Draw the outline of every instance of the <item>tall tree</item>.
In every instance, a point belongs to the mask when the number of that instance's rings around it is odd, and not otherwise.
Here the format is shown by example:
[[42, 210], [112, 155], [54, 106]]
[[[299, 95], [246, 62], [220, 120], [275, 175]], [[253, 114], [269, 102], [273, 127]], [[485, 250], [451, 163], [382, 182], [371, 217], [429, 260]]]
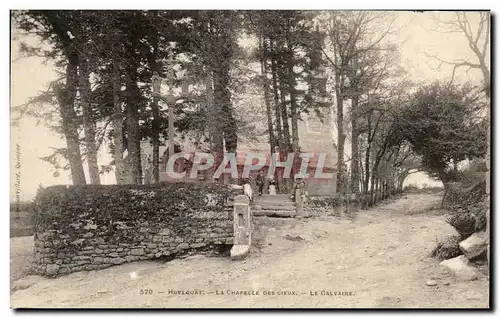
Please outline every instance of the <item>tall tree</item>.
[[93, 117], [93, 111], [91, 103], [91, 95], [90, 78], [91, 68], [89, 64], [92, 59], [89, 48], [89, 32], [93, 31], [87, 22], [93, 20], [91, 14], [80, 11], [74, 12], [74, 41], [76, 45], [76, 50], [78, 57], [79, 71], [78, 75], [79, 79], [79, 94], [82, 107], [84, 134], [85, 138], [86, 154], [89, 171], [90, 180], [91, 184], [100, 184], [100, 177], [97, 156], [96, 138], [95, 129], [95, 120]]
[[67, 146], [66, 152], [71, 174], [73, 184], [86, 184], [85, 177], [82, 163], [78, 130], [78, 122], [75, 103], [78, 86], [78, 57], [75, 43], [72, 36], [73, 27], [72, 23], [73, 19], [73, 11], [47, 11], [31, 10], [29, 11], [17, 11], [13, 13], [13, 17], [17, 23], [18, 27], [25, 32], [37, 34], [40, 38], [48, 43], [50, 48], [46, 49], [42, 47], [35, 47], [24, 44], [21, 47], [21, 51], [27, 54], [56, 60], [56, 65], [65, 68], [65, 84], [55, 83], [54, 90], [59, 106], [59, 112], [61, 117], [62, 127], [62, 132], [65, 137]]
[[[477, 69], [481, 71], [483, 78], [484, 91], [489, 101], [490, 99], [491, 86], [490, 63], [490, 36], [491, 12], [454, 12], [454, 19], [440, 19], [436, 17], [437, 27], [437, 31], [443, 33], [457, 33], [461, 34], [466, 38], [468, 46], [478, 60], [473, 62], [465, 60], [455, 61], [449, 61], [443, 60], [436, 56], [432, 56], [439, 61], [440, 65], [444, 64], [453, 66], [452, 76], [450, 82], [452, 84], [456, 70], [460, 68]], [[491, 139], [490, 141], [491, 129], [488, 124], [486, 161], [487, 169], [485, 173], [486, 183], [486, 191], [489, 201], [490, 193], [490, 180], [491, 176], [490, 165]], [[487, 106], [487, 122], [491, 123], [491, 100]], [[488, 237], [490, 237], [489, 233], [490, 227], [490, 210], [488, 210], [487, 217], [487, 225]], [[489, 262], [489, 255], [490, 251], [488, 247], [488, 252], [487, 257]], [[475, 22], [476, 28], [470, 26]]]
[[[337, 178], [337, 190], [342, 199], [343, 195], [342, 191], [345, 187], [346, 178], [344, 174], [345, 168], [344, 156], [346, 135], [344, 124], [344, 104], [346, 100], [351, 99], [351, 172], [351, 183], [352, 189], [357, 196], [359, 192], [360, 176], [359, 170], [358, 119], [359, 114], [358, 107], [360, 96], [360, 77], [359, 60], [361, 56], [375, 50], [381, 50], [381, 44], [388, 34], [392, 33], [392, 25], [395, 19], [385, 13], [365, 12], [330, 12], [324, 22], [324, 28], [330, 42], [332, 54], [330, 55], [323, 51], [334, 72], [334, 87], [336, 98], [336, 108], [338, 139], [337, 148], [337, 163], [338, 167]], [[377, 30], [379, 34], [374, 34], [373, 30]]]

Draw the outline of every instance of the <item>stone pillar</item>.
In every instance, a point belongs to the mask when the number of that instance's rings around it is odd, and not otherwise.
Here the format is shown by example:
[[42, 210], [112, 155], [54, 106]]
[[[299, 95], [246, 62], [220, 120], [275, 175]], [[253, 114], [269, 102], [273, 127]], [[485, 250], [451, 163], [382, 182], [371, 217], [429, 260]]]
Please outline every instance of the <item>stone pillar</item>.
[[240, 260], [245, 258], [249, 254], [251, 243], [251, 215], [249, 203], [249, 198], [245, 195], [239, 195], [234, 198], [234, 205], [233, 209], [234, 217], [234, 239], [233, 246], [231, 250], [231, 260]]

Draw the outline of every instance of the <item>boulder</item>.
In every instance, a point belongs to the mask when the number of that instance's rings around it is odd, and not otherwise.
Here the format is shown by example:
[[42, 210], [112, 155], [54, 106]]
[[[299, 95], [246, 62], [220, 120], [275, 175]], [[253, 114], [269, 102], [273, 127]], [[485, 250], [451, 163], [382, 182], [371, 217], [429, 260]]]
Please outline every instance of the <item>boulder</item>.
[[50, 276], [54, 276], [58, 274], [60, 267], [59, 265], [55, 264], [48, 264], [46, 270], [46, 274]]
[[241, 260], [245, 259], [248, 254], [249, 254], [250, 248], [248, 245], [233, 245], [230, 252], [231, 258], [231, 260]]
[[442, 261], [440, 265], [447, 268], [449, 272], [451, 272], [457, 279], [462, 280], [474, 280], [478, 278], [478, 275], [476, 271], [469, 263], [468, 259], [463, 255], [450, 259]]
[[461, 250], [468, 259], [472, 259], [480, 255], [486, 251], [488, 246], [487, 239], [487, 235], [484, 231], [482, 232], [478, 232], [474, 233], [466, 239], [460, 242], [459, 246]]

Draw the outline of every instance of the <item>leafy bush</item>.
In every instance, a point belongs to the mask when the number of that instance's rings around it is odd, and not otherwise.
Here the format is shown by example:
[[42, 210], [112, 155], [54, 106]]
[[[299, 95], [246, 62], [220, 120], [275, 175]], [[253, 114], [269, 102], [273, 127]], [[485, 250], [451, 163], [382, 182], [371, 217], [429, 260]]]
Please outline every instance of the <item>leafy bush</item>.
[[309, 197], [307, 203], [310, 207], [316, 207], [320, 208], [333, 207], [338, 206], [340, 202], [339, 198], [331, 196], [327, 196], [329, 197]]
[[466, 238], [476, 231], [476, 217], [470, 213], [464, 214], [455, 214], [450, 217], [446, 220], [447, 223], [454, 227], [459, 234], [462, 239]]
[[462, 240], [461, 236], [453, 235], [437, 243], [437, 245], [433, 251], [431, 252], [431, 256], [435, 257], [442, 261], [448, 259], [456, 257], [462, 254], [461, 248], [460, 250], [459, 244]]
[[[233, 217], [231, 213], [228, 217], [227, 208], [227, 203], [232, 200], [232, 194], [230, 190], [213, 184], [175, 183], [170, 183], [154, 185], [100, 185], [68, 186], [54, 186], [43, 189], [37, 195], [36, 201], [37, 211], [35, 218], [35, 232], [40, 233], [46, 231], [54, 230], [60, 235], [67, 236], [68, 239], [79, 239], [87, 232], [86, 223], [96, 226], [95, 235], [106, 237], [111, 240], [123, 243], [137, 240], [137, 227], [144, 225], [152, 229], [162, 224], [170, 224], [175, 227], [176, 233], [188, 236], [192, 228], [204, 228], [214, 225], [218, 218], [225, 219]], [[197, 217], [206, 214], [215, 216], [208, 219]], [[117, 228], [123, 225], [129, 230], [121, 230]]]
[[418, 186], [417, 186], [413, 184], [408, 184], [410, 185], [405, 186], [403, 190], [405, 192], [411, 193], [418, 192], [419, 190]]

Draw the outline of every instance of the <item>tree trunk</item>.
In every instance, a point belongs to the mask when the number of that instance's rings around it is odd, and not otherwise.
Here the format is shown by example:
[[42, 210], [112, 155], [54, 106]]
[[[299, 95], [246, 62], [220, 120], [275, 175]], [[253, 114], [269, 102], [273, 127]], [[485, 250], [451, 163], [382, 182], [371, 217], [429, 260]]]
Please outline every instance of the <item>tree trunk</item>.
[[352, 133], [351, 152], [351, 181], [352, 191], [357, 199], [359, 196], [359, 185], [360, 181], [359, 164], [359, 143], [358, 138], [359, 134], [358, 127], [358, 114], [357, 116], [358, 108], [358, 104], [359, 96], [355, 93], [352, 99], [351, 112], [351, 128]]
[[97, 156], [95, 133], [95, 122], [92, 115], [92, 111], [90, 99], [91, 92], [89, 78], [90, 74], [87, 59], [81, 54], [79, 60], [79, 66], [80, 70], [79, 75], [79, 84], [82, 109], [85, 141], [87, 152], [87, 160], [91, 184], [100, 184], [100, 177]]
[[[153, 183], [159, 183], [160, 168], [159, 161], [160, 132], [160, 121], [159, 102], [158, 98], [154, 97], [151, 105], [152, 115], [153, 116], [152, 123], [151, 140], [152, 138], [152, 157]], [[158, 35], [155, 31], [152, 38], [153, 53], [152, 58], [152, 67], [155, 72], [161, 73], [160, 67], [157, 62], [158, 56]]]
[[114, 149], [115, 171], [115, 175], [117, 184], [122, 184], [127, 183], [124, 169], [125, 171], [123, 156], [124, 147], [123, 144], [123, 112], [120, 99], [121, 84], [120, 77], [119, 68], [115, 62], [113, 65], [112, 75], [113, 93], [114, 113], [113, 118], [113, 128]]
[[218, 120], [220, 112], [218, 108], [218, 104], [214, 102], [213, 78], [211, 74], [208, 74], [206, 80], [206, 91], [208, 110], [208, 118], [207, 123], [210, 137], [211, 147], [212, 152], [213, 150], [215, 162], [214, 167], [218, 167], [218, 165], [222, 160], [224, 146], [223, 143], [223, 135], [222, 130], [220, 127], [220, 120]]
[[270, 148], [270, 152], [274, 153], [277, 144], [274, 132], [269, 93], [269, 85], [267, 76], [268, 70], [266, 58], [266, 54], [267, 50], [265, 43], [265, 39], [261, 36], [259, 39], [259, 46], [261, 54], [261, 59], [260, 61], [261, 65], [262, 83], [264, 94], [264, 100], [266, 107], [267, 120], [269, 137]]
[[[343, 93], [340, 87], [336, 87], [337, 111], [337, 127], [338, 131], [337, 160], [337, 172], [338, 170], [337, 179], [337, 188], [339, 195], [343, 196], [343, 192], [345, 179], [343, 171], [344, 171], [344, 152], [345, 136], [343, 124], [344, 119], [343, 116]], [[340, 76], [336, 75], [336, 80], [340, 82]], [[341, 86], [341, 83], [337, 82], [336, 86]]]
[[[142, 184], [142, 178], [140, 174], [140, 167], [141, 163], [140, 152], [139, 119], [136, 91], [137, 87], [135, 82], [136, 76], [136, 68], [129, 68], [128, 71], [129, 78], [126, 85], [127, 97], [126, 113], [127, 117], [126, 123], [127, 133], [127, 139], [128, 161], [131, 183], [134, 184]], [[139, 143], [139, 150], [138, 146]]]
[[374, 173], [372, 171], [370, 187], [369, 200], [369, 206], [373, 206], [375, 202], [375, 189], [376, 177]]
[[229, 54], [223, 54], [223, 58], [220, 62], [218, 67], [214, 69], [214, 91], [215, 103], [220, 104], [219, 120], [223, 134], [227, 153], [236, 153], [237, 143], [237, 131], [236, 122], [233, 113], [233, 108], [231, 102], [231, 95], [229, 89], [228, 90], [230, 79], [230, 64], [229, 64], [231, 57]]
[[277, 146], [281, 148], [284, 143], [284, 139], [282, 127], [280, 102], [278, 86], [277, 79], [277, 73], [276, 62], [274, 57], [273, 44], [273, 40], [270, 40], [270, 51], [272, 55], [271, 58], [271, 66], [272, 80], [275, 109], [276, 126], [277, 138]]
[[151, 104], [153, 117], [152, 124], [152, 157], [153, 183], [159, 183], [160, 181], [159, 174], [160, 176], [160, 170], [159, 172], [160, 166], [159, 164], [160, 160], [159, 150], [160, 142], [159, 138], [160, 130], [160, 118], [158, 102], [158, 98], [153, 98], [153, 103]]
[[282, 121], [283, 129], [283, 150], [286, 152], [290, 151], [291, 147], [290, 138], [290, 132], [288, 118], [288, 114], [286, 98], [285, 86], [283, 83], [283, 78], [282, 69], [279, 84], [280, 97], [281, 105], [280, 105]]
[[288, 86], [290, 98], [290, 109], [292, 129], [292, 151], [296, 153], [298, 152], [299, 148], [298, 122], [298, 116], [296, 96], [295, 85], [295, 77], [293, 69], [294, 64], [293, 61], [293, 52], [290, 48], [288, 53], [287, 51], [287, 68]]
[[70, 55], [68, 59], [68, 64], [66, 67], [66, 84], [64, 88], [58, 85], [53, 87], [59, 105], [59, 109], [62, 121], [62, 126], [66, 141], [68, 159], [71, 172], [71, 178], [74, 185], [86, 184], [85, 176], [82, 162], [79, 142], [78, 127], [76, 121], [76, 115], [74, 105], [77, 84], [76, 80], [77, 72], [77, 66], [78, 60], [76, 55]]

